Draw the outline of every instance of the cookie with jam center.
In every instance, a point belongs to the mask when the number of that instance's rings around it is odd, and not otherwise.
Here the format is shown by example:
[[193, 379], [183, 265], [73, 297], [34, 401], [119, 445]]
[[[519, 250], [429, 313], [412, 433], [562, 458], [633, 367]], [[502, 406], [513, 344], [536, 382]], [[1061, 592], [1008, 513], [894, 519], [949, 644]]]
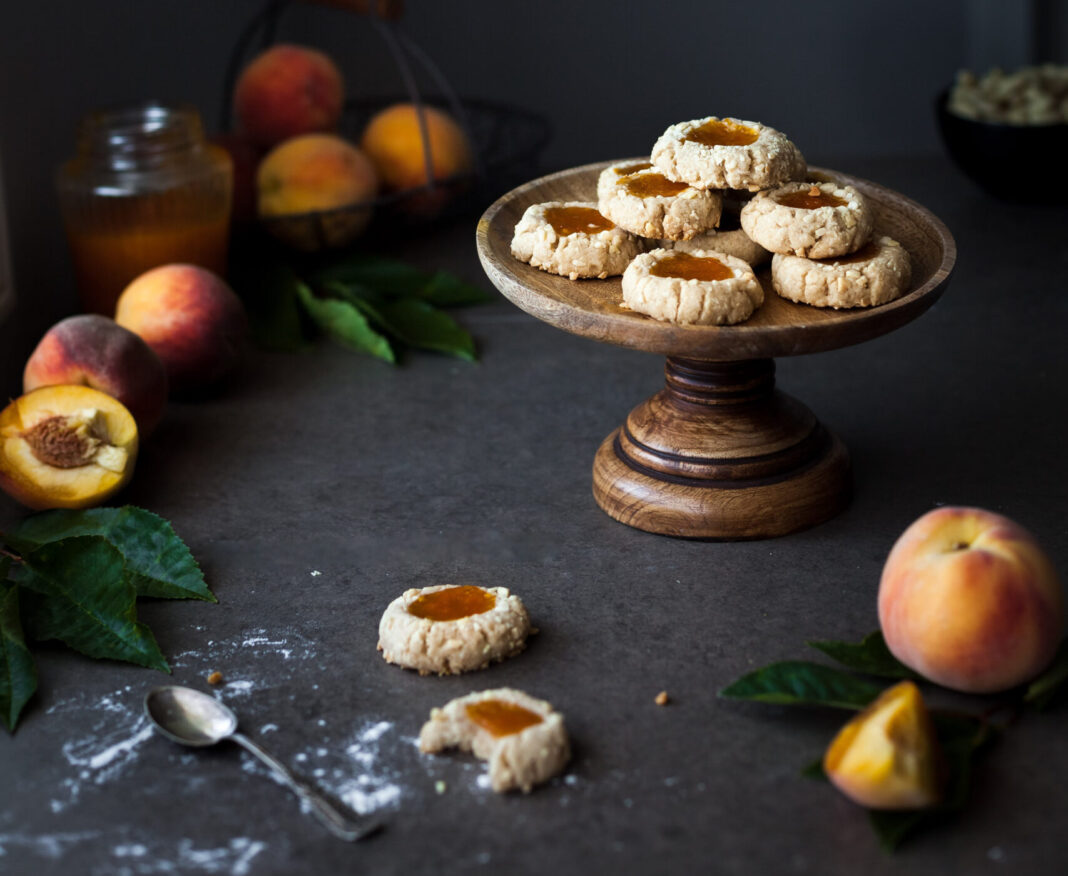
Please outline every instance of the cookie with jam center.
[[719, 221], [722, 208], [722, 199], [718, 192], [697, 188], [667, 178], [656, 168], [631, 164], [615, 164], [602, 171], [598, 180], [598, 211], [619, 226], [641, 237], [653, 239], [687, 240], [702, 232], [715, 228]]
[[437, 585], [410, 589], [390, 603], [380, 620], [378, 648], [387, 662], [418, 671], [422, 675], [431, 674], [448, 675], [477, 670], [520, 653], [525, 647], [527, 638], [534, 632], [527, 611], [519, 597], [503, 587], [484, 588], [473, 585]]
[[698, 250], [692, 253], [663, 249], [656, 249], [636, 257], [624, 273], [622, 281], [623, 303], [628, 308], [656, 319], [680, 325], [729, 325], [745, 321], [764, 300], [764, 292], [750, 265], [740, 259], [721, 252]]
[[818, 183], [805, 181], [787, 183], [776, 188], [756, 194], [741, 210], [741, 226], [749, 237], [770, 251], [813, 259], [826, 258], [845, 255], [858, 249], [868, 241], [874, 225], [874, 213], [867, 199], [855, 187], [831, 182]]
[[433, 709], [419, 736], [419, 749], [425, 753], [435, 753], [451, 748], [473, 752], [475, 756], [489, 762], [488, 772], [492, 790], [502, 792], [517, 789], [528, 792], [535, 786], [560, 773], [570, 758], [570, 747], [562, 715], [549, 703], [512, 688], [500, 688], [470, 694], [454, 699], [442, 707]]
[[778, 253], [773, 257], [771, 269], [772, 285], [777, 294], [789, 300], [818, 307], [829, 307], [837, 309], [875, 306], [895, 300], [907, 291], [911, 278], [911, 261], [908, 252], [898, 242], [887, 236], [874, 236], [867, 244], [849, 255], [816, 260]]
[[629, 263], [644, 247], [638, 238], [599, 213], [595, 203], [554, 201], [530, 205], [515, 227], [511, 250], [514, 257], [542, 270], [574, 280], [582, 278], [604, 278], [621, 274]]
[[760, 123], [713, 116], [671, 125], [656, 142], [651, 153], [651, 161], [667, 178], [705, 189], [735, 189], [759, 191], [803, 176], [807, 166], [799, 149], [780, 131]]

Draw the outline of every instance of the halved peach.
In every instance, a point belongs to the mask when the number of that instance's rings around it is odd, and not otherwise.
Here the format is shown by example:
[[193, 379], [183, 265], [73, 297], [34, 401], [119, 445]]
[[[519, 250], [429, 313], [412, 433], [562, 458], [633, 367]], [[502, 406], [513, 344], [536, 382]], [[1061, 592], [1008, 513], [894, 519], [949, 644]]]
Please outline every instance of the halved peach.
[[120, 402], [103, 392], [85, 386], [55, 385], [33, 390], [10, 403], [0, 414], [0, 487], [22, 504], [37, 510], [53, 508], [84, 508], [102, 503], [124, 486], [132, 476], [138, 448], [138, 434], [135, 419]]
[[918, 809], [935, 805], [940, 799], [942, 783], [941, 755], [933, 725], [917, 686], [912, 681], [903, 681], [886, 690], [871, 704], [841, 729], [826, 752], [823, 765], [828, 778], [838, 789], [859, 804], [872, 809]]

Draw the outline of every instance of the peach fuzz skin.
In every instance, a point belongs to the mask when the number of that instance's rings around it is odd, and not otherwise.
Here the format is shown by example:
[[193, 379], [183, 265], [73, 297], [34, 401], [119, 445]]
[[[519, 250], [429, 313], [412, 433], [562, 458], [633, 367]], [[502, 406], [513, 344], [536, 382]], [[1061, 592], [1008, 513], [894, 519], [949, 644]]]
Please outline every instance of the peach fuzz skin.
[[140, 437], [146, 437], [156, 428], [165, 411], [168, 395], [168, 382], [163, 364], [155, 353], [139, 336], [104, 316], [85, 314], [65, 318], [48, 330], [28, 359], [23, 373], [23, 391], [27, 393], [42, 386], [68, 384], [87, 386], [101, 391], [119, 400], [135, 417]]
[[[377, 170], [386, 191], [403, 191], [430, 186], [426, 156], [418, 112], [412, 104], [396, 104], [381, 111], [370, 120], [361, 137], [360, 145]], [[472, 149], [464, 131], [450, 115], [433, 107], [423, 106], [430, 155], [430, 176], [435, 182], [450, 180], [450, 182], [411, 194], [397, 203], [397, 210], [419, 218], [432, 218], [439, 214], [453, 196], [467, 185], [463, 177], [471, 172], [474, 165]]]
[[258, 211], [261, 216], [279, 216], [339, 208], [373, 200], [378, 193], [379, 181], [373, 165], [361, 151], [340, 137], [324, 134], [309, 134], [288, 140], [273, 149], [262, 161], [257, 171]]
[[1062, 589], [1050, 560], [1030, 533], [1006, 517], [977, 508], [944, 507], [927, 513], [908, 527], [893, 547], [884, 566], [878, 597], [879, 619], [887, 645], [897, 659], [930, 680], [955, 690], [973, 693], [990, 693], [1008, 689], [1034, 678], [1053, 658], [1064, 630]]
[[212, 272], [194, 265], [174, 264], [153, 269], [133, 280], [119, 298], [116, 311], [116, 322], [136, 333], [154, 350], [164, 364], [173, 393], [183, 395], [195, 394], [214, 386], [230, 374], [240, 360], [247, 330], [247, 321], [241, 301], [225, 282]]
[[[421, 127], [417, 110], [412, 104], [397, 104], [381, 111], [370, 120], [362, 135], [360, 145], [378, 169], [386, 188], [399, 190], [423, 186], [428, 183], [428, 173]], [[433, 107], [423, 106], [430, 151], [431, 174], [435, 180], [470, 171], [473, 163], [471, 149], [463, 130], [448, 114]]]
[[279, 44], [267, 49], [251, 61], [238, 78], [234, 93], [234, 108], [240, 130], [254, 143], [263, 148], [269, 148], [288, 138], [307, 133], [333, 130], [338, 124], [344, 105], [344, 85], [339, 69], [328, 56], [317, 50], [290, 44]]

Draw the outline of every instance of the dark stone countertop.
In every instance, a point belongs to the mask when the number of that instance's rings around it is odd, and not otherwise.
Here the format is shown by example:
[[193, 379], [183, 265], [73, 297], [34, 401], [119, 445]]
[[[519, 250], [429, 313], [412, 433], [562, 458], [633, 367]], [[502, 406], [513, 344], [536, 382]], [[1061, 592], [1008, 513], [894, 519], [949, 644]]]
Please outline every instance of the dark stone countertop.
[[[590, 466], [599, 441], [662, 384], [662, 359], [561, 333], [500, 301], [459, 314], [481, 345], [480, 363], [413, 353], [396, 369], [325, 342], [306, 354], [253, 353], [232, 390], [211, 402], [171, 404], [164, 424], [144, 447], [136, 477], [122, 499], [167, 516], [198, 557], [220, 603], [143, 602], [141, 611], [174, 666], [173, 681], [206, 689], [209, 671], [225, 674], [219, 695], [237, 710], [247, 733], [329, 792], [384, 819], [381, 835], [353, 846], [334, 840], [235, 745], [195, 754], [152, 735], [139, 711], [144, 692], [168, 678], [148, 670], [88, 660], [61, 648], [37, 649], [41, 688], [14, 736], [0, 735], [0, 870], [10, 874], [585, 873], [596, 865], [618, 873], [1064, 873], [1068, 861], [1056, 824], [1068, 801], [1064, 703], [1043, 716], [1025, 715], [979, 764], [968, 810], [938, 830], [917, 836], [892, 857], [880, 850], [864, 813], [827, 786], [798, 776], [821, 753], [844, 716], [725, 701], [716, 691], [758, 664], [814, 656], [806, 640], [860, 638], [877, 627], [875, 595], [885, 555], [906, 524], [938, 503], [973, 504], [1001, 512], [1032, 528], [1061, 570], [1068, 569], [1065, 350], [1068, 210], [1000, 204], [981, 194], [940, 158], [913, 161], [819, 161], [906, 193], [940, 216], [956, 237], [960, 255], [949, 289], [930, 312], [892, 334], [851, 348], [776, 362], [778, 386], [806, 402], [848, 445], [854, 467], [855, 497], [844, 513], [822, 526], [780, 539], [739, 543], [682, 541], [639, 532], [610, 520], [590, 497]], [[447, 582], [509, 586], [523, 597], [540, 631], [525, 654], [483, 672], [448, 678], [422, 677], [385, 664], [375, 651], [378, 618], [388, 602], [409, 587]], [[483, 782], [484, 765], [468, 756], [420, 756], [413, 742], [430, 709], [462, 693], [507, 684], [548, 699], [564, 713], [575, 749], [567, 774], [528, 795], [495, 795]], [[481, 282], [472, 223], [411, 243], [404, 256]], [[17, 394], [17, 379], [33, 316], [18, 312], [1, 327], [5, 391]], [[0, 496], [0, 526], [23, 512]], [[652, 702], [661, 689], [672, 697], [666, 708]]]

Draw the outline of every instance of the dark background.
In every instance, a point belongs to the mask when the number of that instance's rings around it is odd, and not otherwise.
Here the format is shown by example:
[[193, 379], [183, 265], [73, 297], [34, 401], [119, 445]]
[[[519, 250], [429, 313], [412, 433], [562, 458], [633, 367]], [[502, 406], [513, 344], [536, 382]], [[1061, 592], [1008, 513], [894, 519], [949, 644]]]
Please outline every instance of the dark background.
[[[675, 121], [706, 115], [733, 115], [770, 124], [792, 136], [811, 163], [851, 171], [859, 158], [935, 153], [940, 149], [931, 104], [960, 68], [1014, 67], [1038, 60], [1063, 60], [1068, 4], [1060, 0], [1005, 2], [1001, 0], [899, 0], [893, 4], [787, 0], [753, 3], [701, 2], [652, 3], [560, 0], [517, 2], [408, 0], [403, 27], [433, 57], [461, 95], [515, 104], [547, 116], [556, 133], [543, 158], [547, 169], [646, 152], [662, 130]], [[97, 107], [152, 98], [189, 102], [200, 108], [208, 128], [218, 129], [228, 61], [244, 27], [265, 4], [259, 0], [56, 0], [5, 5], [0, 30], [0, 149], [14, 272], [27, 346], [54, 320], [77, 309], [51, 180], [55, 167], [72, 152], [77, 120]], [[403, 84], [382, 40], [365, 19], [339, 9], [296, 3], [282, 16], [278, 37], [323, 48], [340, 63], [354, 98], [399, 93]], [[27, 351], [19, 348], [8, 361], [19, 362]]]
[[[795, 139], [811, 163], [857, 174], [917, 200], [947, 224], [960, 250], [950, 289], [928, 314], [890, 335], [844, 349], [777, 360], [777, 384], [809, 405], [846, 443], [854, 465], [855, 499], [835, 520], [783, 539], [738, 543], [686, 542], [637, 532], [603, 515], [588, 493], [592, 452], [634, 405], [663, 386], [659, 358], [566, 334], [530, 318], [502, 298], [462, 315], [481, 347], [478, 365], [419, 353], [395, 369], [324, 342], [307, 354], [253, 353], [230, 393], [199, 403], [172, 403], [122, 499], [164, 515], [193, 549], [221, 603], [149, 602], [142, 613], [174, 667], [173, 681], [205, 688], [206, 673], [221, 667], [229, 681], [220, 693], [283, 760], [304, 770], [332, 766], [365, 719], [394, 721], [373, 770], [405, 780], [405, 798], [381, 810], [388, 826], [380, 840], [353, 847], [335, 842], [232, 748], [194, 755], [145, 733], [136, 708], [144, 689], [165, 679], [136, 667], [87, 660], [62, 648], [37, 649], [42, 686], [15, 736], [0, 735], [0, 872], [13, 874], [294, 873], [651, 873], [946, 874], [1064, 874], [1065, 703], [1043, 720], [1027, 714], [980, 766], [968, 812], [892, 857], [881, 853], [863, 816], [846, 798], [797, 777], [840, 725], [839, 717], [724, 702], [714, 692], [757, 665], [809, 656], [806, 640], [858, 638], [874, 629], [877, 577], [893, 540], [917, 515], [939, 503], [976, 504], [1007, 514], [1033, 530], [1062, 571], [1068, 561], [1065, 491], [1065, 208], [1000, 204], [960, 175], [941, 153], [932, 102], [958, 70], [1063, 58], [1066, 2], [720, 3], [495, 2], [411, 0], [405, 25], [466, 96], [509, 102], [546, 115], [555, 128], [544, 170], [643, 152], [670, 122], [715, 113], [774, 124]], [[227, 57], [258, 4], [244, 0], [59, 0], [6, 6], [0, 22], [0, 140], [18, 305], [0, 323], [0, 393], [17, 396], [24, 358], [50, 323], [78, 309], [50, 177], [72, 148], [78, 118], [98, 106], [153, 97], [195, 103], [212, 126], [220, 113]], [[373, 653], [380, 611], [401, 590], [453, 578], [520, 591], [541, 631], [526, 655], [483, 674], [428, 680], [387, 665]], [[567, 774], [542, 793], [499, 798], [478, 785], [483, 766], [470, 758], [420, 758], [408, 740], [433, 705], [489, 684], [515, 686], [550, 699], [566, 716], [577, 754]], [[370, 25], [341, 11], [310, 6], [287, 14], [280, 36], [324, 48], [342, 63], [354, 96], [398, 92], [401, 84]], [[413, 263], [483, 281], [468, 220], [391, 248]], [[246, 641], [278, 637], [295, 658], [257, 654]], [[0, 495], [0, 529], [24, 511]], [[661, 688], [674, 698], [666, 710], [652, 704]]]

